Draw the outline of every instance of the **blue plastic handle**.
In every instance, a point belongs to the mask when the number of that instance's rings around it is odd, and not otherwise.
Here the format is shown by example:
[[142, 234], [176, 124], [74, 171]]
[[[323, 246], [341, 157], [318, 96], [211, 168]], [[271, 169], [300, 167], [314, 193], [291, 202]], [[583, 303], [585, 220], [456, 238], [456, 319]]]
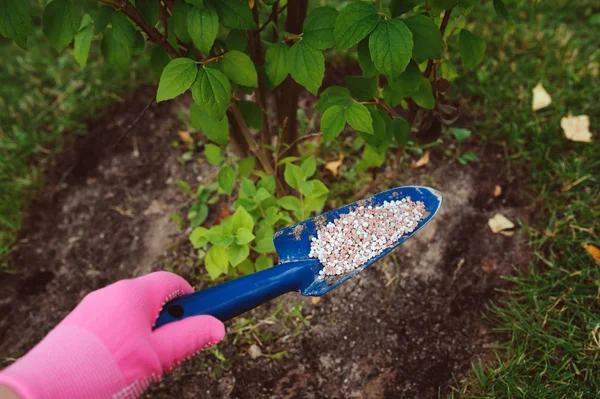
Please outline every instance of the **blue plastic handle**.
[[296, 291], [313, 281], [315, 273], [320, 269], [319, 263], [316, 259], [311, 261], [293, 262], [283, 264], [221, 284], [194, 293], [169, 302], [160, 314], [155, 325], [155, 329], [165, 324], [192, 316], [206, 314], [214, 316], [223, 322], [246, 312], [262, 304], [288, 292]]

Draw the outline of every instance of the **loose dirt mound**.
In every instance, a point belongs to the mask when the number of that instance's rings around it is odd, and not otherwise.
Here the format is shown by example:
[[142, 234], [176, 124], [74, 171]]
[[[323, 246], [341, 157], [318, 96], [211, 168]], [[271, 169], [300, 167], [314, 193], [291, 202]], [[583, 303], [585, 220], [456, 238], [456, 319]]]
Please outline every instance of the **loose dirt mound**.
[[[433, 155], [429, 169], [415, 176], [398, 176], [397, 185], [424, 184], [438, 188], [444, 195], [443, 207], [435, 220], [397, 251], [398, 266], [389, 257], [322, 298], [318, 304], [294, 294], [287, 295], [278, 317], [273, 317], [278, 301], [244, 315], [246, 322], [266, 320], [253, 334], [232, 334], [218, 347], [227, 360], [203, 353], [150, 389], [146, 396], [156, 398], [185, 398], [214, 397], [237, 398], [429, 398], [448, 393], [452, 375], [461, 375], [491, 339], [481, 320], [495, 289], [504, 283], [500, 277], [527, 263], [528, 251], [519, 233], [512, 237], [491, 234], [486, 221], [497, 211], [514, 220], [526, 218], [525, 205], [515, 181], [506, 181], [495, 153], [487, 153], [483, 161], [468, 167], [459, 167]], [[203, 266], [194, 264], [194, 251], [169, 219], [169, 213], [185, 209], [189, 200], [174, 185], [176, 179], [207, 179], [216, 172], [209, 165], [193, 162], [182, 166], [168, 144], [177, 137], [174, 116], [177, 104], [153, 106], [118, 147], [113, 146], [125, 128], [145, 106], [153, 91], [148, 90], [137, 93], [128, 108], [117, 105], [91, 124], [89, 134], [77, 140], [49, 171], [44, 195], [33, 205], [10, 264], [15, 274], [1, 275], [0, 354], [5, 357], [19, 357], [36, 343], [90, 291], [114, 281], [155, 270], [174, 269], [191, 280]], [[281, 360], [263, 356], [253, 359], [246, 354], [251, 340], [266, 354], [286, 352]], [[501, 184], [505, 190], [498, 199], [492, 196], [494, 184]], [[237, 319], [228, 329], [240, 328], [241, 319]], [[139, 156], [135, 156], [134, 136]]]

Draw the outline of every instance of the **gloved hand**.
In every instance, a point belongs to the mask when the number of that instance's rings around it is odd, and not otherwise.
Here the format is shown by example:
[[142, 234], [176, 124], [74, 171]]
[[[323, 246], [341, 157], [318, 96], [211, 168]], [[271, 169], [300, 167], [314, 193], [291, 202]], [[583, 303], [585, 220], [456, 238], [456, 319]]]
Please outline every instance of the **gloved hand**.
[[164, 373], [200, 351], [219, 342], [225, 334], [223, 323], [212, 316], [195, 316], [151, 330], [162, 307], [170, 300], [193, 292], [193, 288], [182, 278], [169, 272], [157, 272], [136, 279], [120, 281], [91, 293], [31, 351], [0, 373], [0, 384], [9, 387], [23, 399], [70, 398], [138, 398], [151, 382], [159, 380]]

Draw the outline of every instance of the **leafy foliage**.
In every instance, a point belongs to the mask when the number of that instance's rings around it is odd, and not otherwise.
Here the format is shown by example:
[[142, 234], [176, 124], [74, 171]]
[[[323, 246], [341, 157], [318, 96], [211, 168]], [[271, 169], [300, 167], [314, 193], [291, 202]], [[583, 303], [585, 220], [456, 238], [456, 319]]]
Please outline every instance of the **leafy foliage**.
[[[42, 14], [44, 33], [50, 44], [60, 53], [73, 43], [75, 59], [82, 69], [86, 66], [90, 50], [98, 40], [103, 56], [110, 67], [125, 71], [134, 59], [146, 51], [150, 52], [152, 68], [160, 78], [155, 101], [168, 101], [191, 91], [190, 119], [193, 128], [205, 134], [203, 153], [210, 164], [220, 168], [211, 188], [199, 188], [187, 218], [195, 229], [190, 238], [197, 248], [206, 248], [205, 264], [212, 278], [237, 270], [244, 273], [269, 267], [273, 262], [273, 232], [277, 228], [302, 219], [324, 207], [328, 191], [324, 183], [314, 177], [317, 161], [312, 154], [299, 154], [296, 147], [298, 126], [309, 129], [304, 113], [297, 109], [298, 84], [319, 99], [314, 107], [321, 115], [320, 128], [325, 144], [340, 139], [343, 132], [354, 130], [359, 139], [355, 147], [363, 152], [356, 166], [358, 172], [382, 166], [390, 149], [401, 150], [410, 143], [410, 133], [417, 109], [439, 111], [438, 79], [453, 80], [459, 72], [444, 52], [456, 41], [465, 69], [474, 69], [484, 58], [485, 42], [466, 28], [465, 20], [477, 2], [466, 0], [392, 1], [385, 7], [362, 0], [311, 8], [305, 16], [294, 7], [285, 7], [277, 1], [211, 0], [113, 2], [108, 0], [98, 7], [85, 2], [76, 5], [72, 0], [51, 0]], [[32, 17], [27, 1], [5, 0], [0, 5], [0, 33], [24, 47], [31, 32]], [[355, 49], [363, 76], [345, 76], [345, 85], [322, 88], [328, 52], [348, 52], [354, 55]], [[208, 229], [201, 226], [207, 218], [209, 203], [220, 195], [234, 195], [235, 213]], [[506, 20], [511, 16], [503, 2], [497, 0], [493, 3], [499, 15]], [[242, 157], [230, 156], [227, 146], [232, 142]], [[448, 26], [460, 34], [444, 35]], [[394, 107], [403, 107], [407, 112], [396, 111]], [[253, 102], [245, 96], [254, 92]], [[290, 150], [288, 158], [280, 156]]]

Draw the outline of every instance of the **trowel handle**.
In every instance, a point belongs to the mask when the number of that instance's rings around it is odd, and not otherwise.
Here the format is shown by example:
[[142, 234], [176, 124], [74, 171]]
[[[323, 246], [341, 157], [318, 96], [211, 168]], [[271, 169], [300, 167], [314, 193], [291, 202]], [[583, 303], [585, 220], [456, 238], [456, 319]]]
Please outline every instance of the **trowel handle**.
[[223, 322], [246, 312], [287, 292], [298, 290], [301, 283], [314, 276], [304, 262], [296, 262], [280, 265], [221, 284], [176, 299], [166, 304], [159, 315], [154, 329], [171, 322], [198, 315], [211, 315], [219, 319]]

